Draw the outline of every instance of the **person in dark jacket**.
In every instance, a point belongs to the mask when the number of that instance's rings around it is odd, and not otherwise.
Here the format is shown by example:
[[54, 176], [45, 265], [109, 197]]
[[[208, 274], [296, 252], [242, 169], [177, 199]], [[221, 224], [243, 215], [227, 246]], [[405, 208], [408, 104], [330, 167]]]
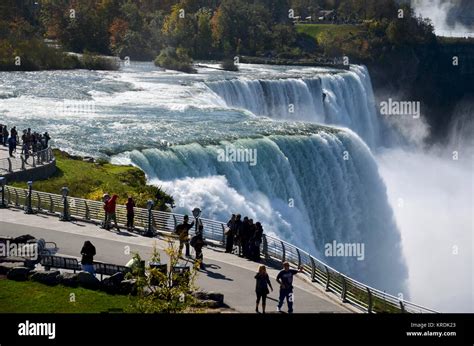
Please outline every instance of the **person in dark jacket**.
[[126, 202], [127, 218], [127, 230], [129, 231], [133, 231], [134, 227], [134, 211], [135, 203], [132, 197], [128, 197], [127, 204]]
[[266, 303], [266, 298], [269, 293], [269, 286], [272, 292], [273, 289], [268, 275], [266, 271], [266, 267], [263, 265], [261, 265], [255, 277], [256, 281], [256, 294], [257, 298], [256, 303], [256, 312], [259, 313], [259, 308], [260, 298], [262, 301], [262, 312], [265, 313]]
[[249, 248], [250, 234], [251, 230], [250, 229], [251, 227], [249, 218], [246, 216], [244, 218], [241, 230], [241, 235], [240, 240], [242, 252], [241, 254], [239, 252], [239, 257], [242, 254], [244, 258], [249, 258], [249, 252], [250, 254]]
[[303, 271], [303, 267], [300, 267], [299, 270], [290, 269], [289, 262], [284, 262], [283, 265], [284, 269], [280, 271], [277, 277], [277, 281], [280, 285], [279, 304], [278, 302], [277, 311], [281, 313], [281, 308], [286, 297], [288, 308], [288, 313], [293, 313], [293, 276]]
[[239, 214], [236, 215], [235, 225], [234, 242], [237, 244], [238, 248], [238, 256], [242, 256], [242, 241], [243, 226], [243, 222], [241, 219], [241, 215]]
[[235, 234], [234, 235], [235, 229], [236, 214], [232, 214], [231, 219], [228, 221], [227, 226], [228, 227], [226, 232], [226, 253], [232, 253], [233, 247], [233, 241]]
[[203, 259], [203, 254], [202, 249], [205, 244], [203, 236], [203, 225], [201, 224], [193, 237], [190, 242], [193, 247], [195, 251], [195, 258], [197, 262], [198, 260], [200, 264], [200, 268], [203, 269], [204, 268]]
[[194, 225], [194, 220], [190, 225], [189, 222], [189, 217], [188, 215], [184, 215], [183, 219], [183, 223], [180, 224], [176, 226], [176, 231], [175, 231], [179, 238], [180, 245], [179, 246], [179, 250], [180, 256], [181, 256], [184, 245], [185, 247], [185, 255], [186, 257], [190, 257], [189, 236], [189, 231]]
[[253, 235], [250, 241], [250, 255], [252, 260], [258, 262], [260, 261], [260, 248], [263, 238], [263, 228], [260, 222], [256, 222]]
[[81, 262], [83, 271], [89, 272], [91, 274], [95, 276], [94, 268], [93, 263], [93, 258], [96, 254], [96, 250], [92, 243], [89, 241], [85, 241], [85, 242], [81, 250], [82, 259]]

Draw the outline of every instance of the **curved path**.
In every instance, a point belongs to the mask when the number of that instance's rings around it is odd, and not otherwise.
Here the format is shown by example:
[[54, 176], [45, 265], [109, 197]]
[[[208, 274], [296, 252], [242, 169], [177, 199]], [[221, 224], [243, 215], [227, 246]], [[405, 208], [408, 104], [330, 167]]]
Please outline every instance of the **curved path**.
[[[148, 238], [132, 233], [101, 230], [97, 225], [81, 222], [60, 222], [58, 218], [39, 214], [25, 215], [21, 209], [0, 209], [0, 235], [17, 236], [24, 234], [30, 234], [38, 238], [56, 242], [58, 246], [57, 255], [78, 257], [81, 247], [85, 240], [90, 240], [95, 246], [97, 250], [96, 260], [111, 263], [124, 265], [131, 257], [130, 253], [139, 252], [143, 259], [150, 260], [154, 243], [160, 251], [163, 262], [168, 262], [163, 250], [167, 245], [165, 238]], [[197, 286], [203, 290], [223, 293], [226, 304], [238, 312], [251, 313], [255, 310], [254, 276], [259, 264], [224, 252], [222, 248], [204, 247], [204, 255], [205, 269], [200, 271], [197, 277]], [[347, 304], [343, 304], [335, 295], [326, 293], [322, 288], [311, 283], [304, 277], [297, 276], [294, 281], [295, 312], [306, 313], [341, 313], [360, 312]], [[275, 280], [278, 270], [269, 268], [269, 273], [274, 290], [268, 297], [267, 306], [267, 312], [275, 312], [278, 296], [278, 285]], [[282, 310], [286, 311], [286, 303]]]

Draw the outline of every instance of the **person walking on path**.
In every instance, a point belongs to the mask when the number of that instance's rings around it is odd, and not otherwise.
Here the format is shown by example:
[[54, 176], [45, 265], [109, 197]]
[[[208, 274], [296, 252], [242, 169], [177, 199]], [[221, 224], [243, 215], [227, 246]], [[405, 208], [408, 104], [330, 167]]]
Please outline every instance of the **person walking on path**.
[[288, 313], [293, 313], [293, 304], [294, 300], [293, 291], [293, 276], [303, 271], [302, 267], [299, 268], [299, 270], [290, 269], [289, 263], [285, 261], [283, 264], [283, 270], [281, 270], [277, 276], [277, 281], [280, 285], [279, 302], [277, 307], [277, 311], [281, 313], [281, 308], [286, 297], [288, 308]]
[[131, 232], [134, 228], [134, 211], [135, 203], [132, 197], [128, 197], [127, 204], [126, 202], [127, 218], [127, 230]]
[[266, 271], [266, 267], [264, 265], [260, 265], [257, 274], [255, 275], [256, 283], [256, 298], [257, 296], [256, 305], [256, 312], [259, 313], [259, 307], [260, 299], [262, 302], [262, 313], [265, 313], [266, 303], [266, 298], [269, 293], [268, 286], [273, 292], [273, 288], [268, 275]]
[[179, 237], [179, 250], [180, 256], [181, 256], [184, 245], [186, 249], [185, 251], [185, 255], [186, 257], [190, 257], [189, 236], [189, 231], [194, 225], [194, 220], [190, 225], [189, 222], [189, 217], [188, 215], [184, 215], [183, 221], [184, 222], [176, 226], [176, 233]]
[[95, 276], [95, 273], [93, 263], [93, 258], [96, 254], [96, 250], [92, 243], [89, 241], [85, 241], [83, 246], [81, 250], [82, 260], [81, 258], [81, 263], [83, 271], [89, 272], [91, 274]]

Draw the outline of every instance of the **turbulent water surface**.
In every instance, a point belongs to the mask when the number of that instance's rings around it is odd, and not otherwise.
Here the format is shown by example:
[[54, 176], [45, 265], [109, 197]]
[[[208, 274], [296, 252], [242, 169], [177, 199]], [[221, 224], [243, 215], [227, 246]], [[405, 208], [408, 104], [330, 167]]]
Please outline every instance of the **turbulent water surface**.
[[[408, 194], [419, 181], [415, 179], [400, 187], [400, 178], [406, 178], [405, 171], [394, 162], [399, 154], [408, 162], [420, 162], [428, 155], [416, 149], [416, 156], [405, 141], [377, 112], [369, 74], [365, 67], [353, 66], [347, 71], [316, 68], [272, 67], [257, 65], [242, 65], [239, 74], [201, 67], [195, 76], [159, 70], [149, 63], [134, 63], [117, 72], [71, 71], [0, 73], [0, 122], [50, 132], [55, 146], [77, 154], [112, 157], [114, 162], [136, 165], [145, 171], [150, 182], [159, 185], [175, 197], [178, 212], [187, 212], [195, 206], [201, 207], [206, 217], [225, 221], [231, 213], [240, 213], [262, 222], [266, 232], [275, 234], [309, 251], [337, 269], [365, 283], [394, 294], [398, 293], [431, 306], [456, 311], [473, 301], [463, 289], [454, 306], [446, 307], [451, 296], [440, 291], [441, 299], [426, 298], [430, 283], [420, 276], [420, 259], [430, 254], [415, 255], [412, 248], [420, 245], [421, 236], [413, 237], [413, 232], [431, 237], [428, 230], [420, 230], [415, 211], [408, 217], [396, 208], [401, 192]], [[365, 244], [364, 258], [325, 256], [325, 245], [333, 242]], [[222, 160], [221, 154], [231, 149], [253, 154], [252, 160]], [[459, 231], [465, 239], [470, 220], [462, 211]], [[439, 278], [439, 287], [444, 287], [446, 282]], [[466, 197], [461, 191], [458, 202]], [[435, 240], [432, 247], [441, 245]]]

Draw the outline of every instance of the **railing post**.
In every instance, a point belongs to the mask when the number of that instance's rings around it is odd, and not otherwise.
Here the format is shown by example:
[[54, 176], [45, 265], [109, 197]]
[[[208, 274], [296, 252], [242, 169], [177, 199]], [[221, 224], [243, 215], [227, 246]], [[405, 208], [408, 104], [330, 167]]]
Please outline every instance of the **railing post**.
[[0, 208], [7, 208], [7, 203], [5, 203], [5, 194], [6, 178], [4, 177], [0, 177], [0, 186], [2, 190], [1, 193], [1, 197]]
[[369, 288], [367, 286], [368, 300], [368, 306], [367, 311], [368, 313], [372, 313], [373, 303], [372, 294]]
[[8, 167], [9, 166], [8, 170], [11, 174], [12, 171], [13, 173], [12, 164], [11, 158], [9, 158], [7, 159], [8, 163]]
[[284, 243], [281, 240], [280, 243], [281, 241], [282, 251], [282, 262], [283, 264], [286, 260], [286, 256]]
[[399, 300], [400, 307], [401, 311], [401, 313], [405, 313], [406, 311], [402, 300]]
[[32, 166], [35, 167], [36, 167], [35, 153], [34, 152], [31, 156], [32, 160]]
[[18, 206], [16, 207], [20, 206], [19, 201], [18, 191], [17, 190], [13, 190], [15, 191], [15, 206]]
[[316, 267], [314, 259], [310, 256], [311, 266], [311, 274], [312, 282], [316, 282]]
[[325, 266], [326, 274], [327, 274], [326, 287], [326, 291], [330, 291], [330, 273], [327, 267], [328, 266]]
[[84, 200], [85, 208], [85, 218], [86, 220], [90, 220], [90, 212], [89, 207], [87, 201], [88, 200]]
[[40, 212], [41, 210], [41, 199], [39, 193], [37, 192], [38, 203], [37, 207], [37, 211]]
[[25, 214], [34, 214], [34, 212], [32, 208], [32, 187], [33, 183], [32, 181], [28, 181], [27, 183], [28, 187], [27, 197], [26, 199]]
[[25, 170], [26, 168], [25, 169], [25, 164], [26, 160], [24, 158], [22, 154], [20, 157], [20, 159], [22, 164], [21, 166], [21, 170]]
[[71, 220], [69, 210], [69, 205], [68, 198], [67, 200], [69, 190], [67, 187], [63, 187], [61, 190], [63, 201], [63, 211], [60, 217], [60, 220], [63, 221], [69, 221]]
[[298, 259], [298, 268], [301, 267], [301, 256], [300, 252], [298, 248], [296, 248]]
[[48, 210], [52, 213], [54, 213], [54, 202], [51, 194], [49, 195], [50, 199], [50, 210]]
[[343, 302], [347, 302], [346, 296], [347, 294], [347, 284], [346, 280], [344, 276], [341, 276], [342, 280], [342, 285], [341, 298]]
[[269, 259], [268, 250], [268, 245], [267, 238], [265, 234], [263, 234], [262, 237], [263, 249], [263, 253], [266, 261], [270, 260]]

